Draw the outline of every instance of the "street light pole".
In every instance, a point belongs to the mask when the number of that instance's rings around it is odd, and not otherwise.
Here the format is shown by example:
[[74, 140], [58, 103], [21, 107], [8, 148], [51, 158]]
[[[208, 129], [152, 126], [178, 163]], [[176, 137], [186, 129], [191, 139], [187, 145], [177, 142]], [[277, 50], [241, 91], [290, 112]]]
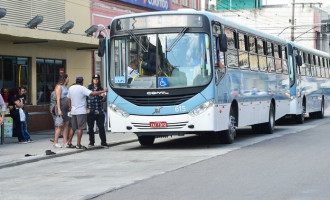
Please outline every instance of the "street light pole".
[[295, 7], [295, 0], [293, 0], [292, 7], [292, 13], [291, 26], [292, 24], [291, 31], [291, 41], [294, 41], [294, 23], [295, 19], [294, 21]]

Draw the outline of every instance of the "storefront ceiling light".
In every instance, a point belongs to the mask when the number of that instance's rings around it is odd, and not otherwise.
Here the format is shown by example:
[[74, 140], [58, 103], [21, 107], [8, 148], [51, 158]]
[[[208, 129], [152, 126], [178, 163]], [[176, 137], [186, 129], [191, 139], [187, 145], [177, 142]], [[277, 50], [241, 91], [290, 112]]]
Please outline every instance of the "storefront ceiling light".
[[68, 33], [68, 31], [74, 27], [74, 22], [70, 20], [71, 21], [66, 22], [63, 26], [60, 27], [60, 31], [63, 33]]
[[39, 15], [36, 16], [28, 22], [26, 26], [31, 29], [33, 29], [37, 28], [37, 26], [43, 22], [43, 16]]
[[4, 8], [0, 8], [0, 19], [4, 17], [5, 17], [5, 16], [7, 12], [8, 11]]
[[98, 26], [96, 25], [92, 25], [92, 26], [85, 31], [85, 32], [87, 35], [88, 36], [92, 36], [94, 32], [96, 32], [98, 30]]

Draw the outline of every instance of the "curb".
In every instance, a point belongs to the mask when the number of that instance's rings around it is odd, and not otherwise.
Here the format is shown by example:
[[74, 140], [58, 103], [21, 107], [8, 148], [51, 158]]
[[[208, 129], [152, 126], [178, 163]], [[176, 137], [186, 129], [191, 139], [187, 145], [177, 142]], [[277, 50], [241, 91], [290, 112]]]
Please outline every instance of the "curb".
[[[59, 153], [52, 155], [37, 155], [36, 157], [32, 157], [31, 155], [31, 159], [18, 161], [13, 161], [9, 163], [0, 164], [0, 169], [8, 168], [9, 167], [13, 167], [29, 163], [37, 162], [42, 160], [46, 160], [54, 158], [66, 156], [87, 151], [97, 150], [102, 149], [108, 149], [100, 146], [96, 146], [98, 147], [93, 147], [86, 150], [76, 150], [60, 153]], [[128, 140], [120, 141], [109, 145], [109, 149], [111, 147], [118, 146], [124, 144], [130, 143], [138, 141], [137, 139], [132, 139]]]

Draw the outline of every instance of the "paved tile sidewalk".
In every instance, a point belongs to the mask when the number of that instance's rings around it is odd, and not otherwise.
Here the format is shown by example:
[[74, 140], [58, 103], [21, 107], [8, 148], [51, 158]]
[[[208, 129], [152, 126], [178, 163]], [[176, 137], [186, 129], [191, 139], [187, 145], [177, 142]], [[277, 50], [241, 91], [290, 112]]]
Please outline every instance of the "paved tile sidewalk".
[[[50, 140], [54, 135], [54, 131], [43, 131], [39, 132], [31, 133], [31, 137], [34, 141], [33, 143], [23, 144], [19, 144], [16, 137], [12, 138], [5, 138], [4, 143], [6, 144], [0, 145], [0, 169], [3, 168], [13, 166], [45, 159], [49, 159], [55, 157], [68, 155], [82, 152], [83, 150], [63, 148], [55, 148]], [[132, 133], [115, 133], [107, 132], [107, 142], [111, 145], [117, 145], [123, 143], [133, 142], [137, 141], [136, 135]], [[95, 136], [95, 148], [89, 148], [88, 150], [96, 149], [97, 148], [101, 148], [100, 143], [99, 135], [97, 133]], [[82, 145], [87, 146], [89, 142], [88, 135], [85, 131], [82, 138]], [[45, 153], [46, 150], [51, 150], [57, 154], [48, 156]], [[73, 140], [74, 146], [76, 143], [76, 133]], [[31, 156], [26, 157], [25, 154], [30, 154]], [[62, 142], [61, 138], [58, 142]]]

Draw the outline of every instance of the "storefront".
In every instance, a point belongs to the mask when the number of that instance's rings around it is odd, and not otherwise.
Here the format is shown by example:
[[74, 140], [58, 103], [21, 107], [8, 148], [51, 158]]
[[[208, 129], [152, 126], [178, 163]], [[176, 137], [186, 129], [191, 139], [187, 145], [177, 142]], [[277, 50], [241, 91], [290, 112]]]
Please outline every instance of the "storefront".
[[[31, 132], [36, 131], [53, 129], [52, 119], [49, 113], [50, 94], [54, 89], [60, 75], [64, 73], [68, 74], [70, 79], [69, 86], [74, 83], [76, 76], [80, 75], [86, 78], [85, 85], [90, 83], [93, 65], [93, 52], [98, 46], [98, 39], [91, 37], [87, 37], [85, 32], [90, 26], [90, 5], [89, 1], [74, 0], [66, 1], [46, 1], [29, 0], [24, 2], [14, 1], [5, 1], [0, 6], [8, 11], [6, 15], [0, 19], [0, 88], [27, 87], [28, 91], [28, 100], [29, 104], [24, 107], [29, 113], [28, 127]], [[43, 22], [36, 28], [32, 28], [28, 27], [26, 22], [35, 16], [43, 16]], [[60, 31], [60, 27], [70, 20], [74, 22], [74, 27], [66, 33]]]

